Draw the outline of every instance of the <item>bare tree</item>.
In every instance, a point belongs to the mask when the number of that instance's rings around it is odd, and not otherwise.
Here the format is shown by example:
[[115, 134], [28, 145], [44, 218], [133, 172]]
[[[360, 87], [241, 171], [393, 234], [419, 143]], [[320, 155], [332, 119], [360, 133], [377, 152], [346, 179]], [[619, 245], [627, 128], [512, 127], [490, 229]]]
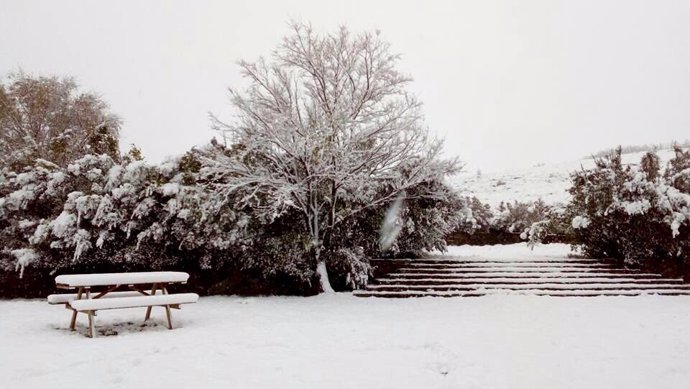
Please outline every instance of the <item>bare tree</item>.
[[76, 84], [71, 78], [43, 77], [32, 77], [20, 72], [10, 76], [8, 85], [0, 84], [0, 166], [19, 168], [31, 163], [36, 158], [41, 158], [63, 166], [85, 153], [108, 154], [115, 159], [119, 158], [119, 137], [120, 121], [118, 117], [108, 112], [108, 105], [93, 93], [79, 93]]
[[453, 172], [458, 166], [456, 160], [440, 160], [441, 141], [429, 138], [420, 109], [421, 103], [405, 90], [411, 79], [394, 69], [400, 55], [390, 53], [389, 44], [382, 40], [378, 32], [353, 35], [345, 27], [330, 35], [317, 35], [309, 25], [293, 24], [291, 33], [273, 53], [270, 62], [262, 58], [255, 62], [240, 62], [243, 75], [250, 81], [246, 91], [230, 90], [231, 100], [237, 114], [235, 122], [224, 123], [214, 117], [214, 125], [232, 145], [232, 152], [217, 160], [204, 172], [216, 182], [224, 181], [223, 191], [242, 194], [242, 203], [253, 207], [269, 218], [274, 218], [289, 208], [299, 209], [310, 238], [323, 291], [332, 291], [321, 249], [328, 246], [333, 228], [344, 220], [372, 207], [380, 207], [390, 203], [411, 187], [427, 180]]

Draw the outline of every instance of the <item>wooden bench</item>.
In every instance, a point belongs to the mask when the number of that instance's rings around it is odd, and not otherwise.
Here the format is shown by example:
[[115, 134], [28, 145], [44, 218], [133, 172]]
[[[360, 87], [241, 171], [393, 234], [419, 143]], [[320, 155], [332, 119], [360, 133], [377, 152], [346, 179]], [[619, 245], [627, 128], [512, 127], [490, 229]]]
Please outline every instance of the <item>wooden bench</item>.
[[170, 309], [179, 309], [181, 304], [194, 303], [198, 301], [198, 295], [194, 293], [187, 293], [169, 294], [167, 288], [169, 284], [179, 283], [183, 284], [187, 282], [189, 274], [181, 272], [138, 272], [136, 273], [112, 273], [63, 275], [56, 277], [56, 284], [58, 289], [77, 289], [77, 293], [55, 294], [50, 295], [47, 299], [50, 304], [64, 304], [66, 308], [72, 310], [72, 318], [70, 324], [70, 330], [76, 330], [77, 313], [83, 313], [88, 316], [89, 328], [88, 334], [92, 338], [96, 336], [95, 325], [95, 317], [98, 310], [146, 307], [145, 321], [149, 319], [153, 307], [158, 306], [165, 308], [168, 328], [173, 329]]
[[[67, 304], [74, 300], [80, 299], [77, 293], [72, 293], [70, 294], [53, 294], [48, 296], [47, 300], [49, 304]], [[139, 291], [122, 291], [120, 292], [112, 292], [102, 296], [99, 298], [106, 299], [120, 297], [128, 297], [143, 296]], [[150, 294], [150, 291], [146, 291], [146, 292]]]

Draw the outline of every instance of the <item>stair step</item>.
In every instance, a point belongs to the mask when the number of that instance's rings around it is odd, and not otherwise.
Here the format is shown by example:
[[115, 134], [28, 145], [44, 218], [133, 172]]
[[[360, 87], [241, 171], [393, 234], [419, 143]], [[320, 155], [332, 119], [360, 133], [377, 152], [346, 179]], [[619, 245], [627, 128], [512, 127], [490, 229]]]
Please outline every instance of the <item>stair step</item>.
[[[690, 290], [676, 290], [672, 289], [662, 290], [653, 290], [576, 290], [556, 291], [528, 290], [508, 293], [512, 295], [527, 295], [542, 296], [565, 297], [585, 297], [608, 296], [634, 296], [649, 295], [672, 296], [686, 296], [690, 295]], [[421, 291], [417, 292], [403, 291], [368, 291], [356, 291], [354, 295], [360, 297], [374, 297], [397, 298], [420, 297], [477, 297], [489, 295], [500, 295], [507, 294], [505, 290], [489, 291], [451, 292], [435, 291], [431, 292]]]
[[532, 263], [555, 264], [606, 264], [606, 262], [588, 259], [571, 259], [573, 260], [559, 258], [557, 259], [532, 259], [521, 260], [517, 259], [513, 260], [498, 260], [464, 259], [372, 259], [371, 262], [407, 263], [423, 263], [446, 264], [491, 264], [514, 263]]
[[610, 264], [556, 264], [552, 263], [514, 262], [504, 262], [506, 263], [486, 264], [473, 263], [457, 264], [439, 264], [411, 263], [403, 265], [408, 268], [430, 268], [455, 269], [478, 268], [537, 268], [541, 269], [560, 268], [611, 268], [614, 266]]
[[461, 296], [465, 297], [504, 294], [548, 296], [576, 296], [580, 297], [599, 296], [632, 296], [652, 294], [663, 295], [690, 295], [690, 284], [685, 284], [683, 278], [665, 278], [660, 274], [644, 273], [637, 269], [618, 266], [614, 264], [591, 259], [578, 259], [550, 258], [528, 258], [523, 261], [513, 259], [507, 260], [454, 258], [411, 260], [373, 260], [373, 265], [382, 264], [391, 265], [392, 272], [376, 279], [377, 283], [368, 285], [367, 289], [354, 292], [357, 297], [422, 297], [429, 296], [450, 297]]
[[522, 268], [518, 267], [490, 268], [465, 268], [461, 269], [449, 268], [439, 268], [403, 267], [396, 270], [397, 272], [414, 273], [436, 273], [440, 274], [451, 273], [531, 273], [597, 273], [605, 272], [616, 273], [635, 273], [635, 270], [608, 268], [577, 268], [565, 267], [543, 268]]
[[445, 279], [429, 278], [385, 278], [377, 279], [377, 284], [410, 284], [412, 285], [421, 283], [430, 284], [448, 284], [455, 285], [478, 284], [504, 284], [508, 283], [517, 284], [538, 284], [549, 283], [582, 284], [596, 283], [605, 284], [635, 283], [646, 284], [683, 284], [683, 279], [651, 278], [647, 279], [643, 278], [571, 278], [562, 277], [564, 278], [449, 278]]
[[653, 289], [664, 290], [669, 289], [686, 290], [690, 291], [690, 285], [664, 284], [637, 284], [633, 283], [615, 284], [601, 284], [597, 283], [585, 284], [569, 284], [546, 283], [542, 284], [493, 284], [495, 285], [483, 284], [449, 285], [444, 284], [438, 285], [425, 284], [407, 285], [396, 284], [384, 285], [370, 285], [367, 290], [376, 291], [449, 291], [496, 290], [569, 290], [648, 290]]
[[597, 277], [608, 278], [622, 277], [631, 278], [661, 278], [660, 274], [624, 272], [613, 273], [609, 272], [533, 272], [529, 273], [519, 272], [481, 272], [461, 273], [415, 272], [396, 273], [389, 273], [387, 277], [398, 278], [469, 278], [539, 278], [548, 277], [589, 278], [593, 278]]

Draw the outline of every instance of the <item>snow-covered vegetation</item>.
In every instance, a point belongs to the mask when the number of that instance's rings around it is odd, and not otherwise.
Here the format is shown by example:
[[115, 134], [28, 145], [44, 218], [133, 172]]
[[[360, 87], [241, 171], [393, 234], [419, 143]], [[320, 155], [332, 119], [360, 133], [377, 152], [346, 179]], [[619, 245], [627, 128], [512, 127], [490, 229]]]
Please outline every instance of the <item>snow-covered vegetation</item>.
[[[213, 122], [224, 139], [159, 164], [147, 164], [136, 147], [122, 157], [117, 149], [100, 152], [104, 138], [88, 135], [107, 126], [87, 122], [82, 147], [69, 143], [70, 154], [61, 154], [59, 163], [23, 154], [2, 165], [0, 182], [0, 263], [5, 271], [15, 268], [21, 276], [30, 268], [47, 275], [68, 271], [116, 271], [173, 268], [191, 272], [196, 283], [209, 283], [203, 293], [239, 292], [236, 283], [227, 281], [241, 272], [240, 285], [260, 284], [249, 291], [305, 293], [362, 287], [370, 275], [369, 257], [445, 248], [445, 236], [457, 228], [461, 207], [454, 192], [443, 183], [445, 176], [457, 169], [456, 161], [440, 159], [441, 141], [430, 138], [422, 120], [421, 105], [406, 89], [410, 79], [395, 69], [398, 58], [378, 34], [351, 34], [344, 28], [331, 35], [318, 35], [305, 25], [297, 24], [269, 60], [240, 64], [250, 86], [244, 91], [230, 90], [237, 121], [229, 123]], [[12, 121], [14, 109], [3, 106], [1, 125], [10, 128], [4, 144], [14, 143], [18, 131], [38, 135], [24, 139], [32, 153], [44, 154], [36, 139], [62, 137], [54, 126], [31, 127], [33, 121]], [[62, 130], [65, 139], [72, 139], [72, 125]], [[27, 75], [18, 81], [38, 88]], [[118, 132], [110, 132], [108, 140], [116, 139]], [[47, 107], [45, 115], [59, 115]], [[385, 218], [388, 228], [380, 228]]]
[[[458, 167], [457, 162], [440, 158], [441, 142], [428, 136], [419, 102], [408, 90], [410, 78], [396, 69], [399, 58], [378, 33], [351, 34], [345, 27], [332, 34], [316, 34], [309, 25], [293, 24], [293, 30], [267, 59], [239, 63], [248, 87], [230, 90], [233, 121], [225, 123], [214, 117], [212, 124], [222, 138], [159, 164], [147, 164], [136, 146], [122, 155], [117, 144], [121, 122], [95, 94], [79, 92], [73, 80], [16, 74], [0, 87], [0, 277], [14, 271], [20, 278], [34, 268], [44, 286], [49, 275], [66, 271], [113, 271], [173, 268], [189, 271], [205, 293], [265, 292], [310, 293], [364, 287], [372, 273], [368, 259], [377, 256], [415, 255], [424, 250], [443, 250], [447, 239], [456, 244], [472, 244], [565, 242], [582, 245], [590, 255], [626, 259], [671, 259], [681, 263], [688, 258], [688, 155], [680, 149], [653, 154], [622, 153], [555, 166], [539, 165], [524, 171], [497, 173], [466, 172], [445, 181]], [[649, 148], [628, 147], [630, 153]]]
[[332, 291], [322, 251], [332, 249], [332, 237], [338, 226], [365, 211], [390, 205], [397, 198], [437, 198], [444, 195], [442, 186], [421, 184], [439, 180], [456, 170], [457, 162], [440, 159], [441, 141], [430, 139], [422, 121], [421, 103], [407, 91], [410, 78], [395, 69], [399, 56], [390, 52], [389, 44], [373, 33], [353, 35], [344, 27], [333, 35], [318, 35], [307, 25], [293, 24], [293, 30], [268, 60], [240, 63], [243, 73], [251, 85], [242, 93], [231, 89], [231, 100], [240, 118], [229, 125], [216, 120], [217, 127], [232, 144], [232, 152], [224, 154], [203, 171], [214, 180], [220, 177], [233, 177], [226, 183], [215, 187], [222, 196], [235, 197], [238, 206], [251, 206], [259, 217], [270, 222], [291, 210], [296, 210], [308, 235], [307, 248], [314, 253], [322, 289]]
[[[22, 273], [27, 266], [42, 272], [117, 270], [180, 268], [194, 272], [242, 269], [258, 273], [261, 279], [294, 284], [288, 290], [295, 292], [310, 290], [315, 269], [309, 249], [309, 237], [298, 211], [288, 208], [280, 215], [267, 219], [262, 211], [243, 202], [246, 198], [225, 192], [224, 188], [232, 183], [233, 177], [211, 179], [204, 169], [221, 155], [226, 159], [233, 151], [218, 145], [212, 145], [205, 149], [191, 152], [181, 158], [157, 166], [135, 161], [122, 165], [116, 163], [107, 155], [86, 155], [64, 168], [42, 161], [21, 173], [7, 173], [0, 187], [0, 222], [4, 225], [0, 234], [4, 247], [2, 258], [6, 270], [15, 268]], [[394, 252], [444, 248], [444, 235], [454, 228], [453, 193], [441, 184], [429, 181], [407, 189], [410, 197], [394, 220], [402, 227], [390, 250]], [[340, 224], [327, 253], [328, 266], [339, 288], [357, 287], [366, 284], [369, 267], [366, 257], [383, 253], [379, 243], [379, 228], [391, 201], [361, 212]], [[424, 193], [436, 193], [436, 198], [425, 198]], [[341, 207], [348, 210], [348, 203], [343, 199]]]
[[[572, 172], [592, 169], [596, 166], [594, 157], [588, 156], [581, 159], [548, 164], [542, 163], [521, 168], [493, 171], [474, 171], [464, 170], [449, 178], [449, 184], [463, 196], [476, 197], [481, 202], [489, 205], [495, 209], [499, 206], [501, 202], [506, 203], [517, 201], [524, 202], [532, 202], [541, 200], [548, 205], [566, 204], [571, 199], [568, 189], [573, 185], [570, 176]], [[642, 157], [648, 151], [632, 151], [641, 148], [653, 150], [653, 146], [640, 146], [636, 147], [628, 146], [629, 152], [622, 151], [622, 163], [626, 165], [639, 163]], [[661, 167], [665, 166], [674, 155], [673, 148], [659, 148], [655, 153], [659, 156]], [[594, 154], [601, 156], [601, 151]]]
[[680, 265], [690, 260], [690, 151], [676, 147], [673, 156], [663, 168], [658, 157], [654, 152], [646, 153], [637, 165], [623, 165], [620, 149], [604, 158], [597, 159], [595, 168], [588, 171], [580, 171], [573, 174], [572, 200], [568, 205], [568, 213], [572, 218], [572, 226], [576, 240], [584, 249], [587, 254], [596, 257], [613, 257], [630, 262], [651, 265], [660, 260], [668, 260]]
[[97, 94], [80, 91], [72, 78], [44, 77], [35, 77], [20, 72], [9, 75], [7, 84], [0, 83], [0, 167], [8, 166], [17, 169], [39, 157], [62, 166], [86, 153], [107, 154], [116, 159], [119, 158], [118, 143], [121, 121], [117, 116], [109, 112], [108, 105]]
[[[517, 241], [518, 236], [533, 243], [545, 240], [577, 243], [572, 228], [583, 227], [589, 223], [588, 219], [578, 215], [567, 214], [565, 207], [573, 201], [571, 189], [576, 182], [576, 176], [585, 172], [597, 170], [601, 158], [593, 157], [575, 161], [550, 165], [541, 164], [528, 169], [500, 172], [471, 174], [467, 172], [462, 172], [451, 179], [452, 184], [461, 195], [465, 197], [471, 228], [459, 229], [451, 240], [455, 243], [496, 243]], [[678, 162], [676, 149], [667, 145], [642, 145], [616, 149], [605, 155], [620, 153], [621, 165], [633, 169], [641, 169], [646, 153], [638, 150], [654, 150], [659, 170]], [[645, 204], [626, 204], [626, 210], [639, 212], [646, 211]], [[676, 144], [680, 150], [688, 150], [681, 144]], [[677, 223], [683, 223], [677, 218]]]

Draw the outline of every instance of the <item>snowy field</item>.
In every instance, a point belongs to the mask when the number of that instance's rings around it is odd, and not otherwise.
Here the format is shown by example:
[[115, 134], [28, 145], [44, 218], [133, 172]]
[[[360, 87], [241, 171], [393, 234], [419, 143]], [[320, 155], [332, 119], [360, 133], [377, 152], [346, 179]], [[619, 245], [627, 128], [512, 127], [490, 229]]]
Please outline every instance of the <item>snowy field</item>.
[[[687, 388], [690, 380], [690, 298], [654, 296], [574, 298], [519, 296], [489, 296], [477, 298], [428, 298], [393, 300], [357, 298], [347, 294], [306, 297], [208, 297], [174, 312], [175, 331], [165, 329], [163, 309], [154, 310], [154, 324], [141, 328], [144, 309], [100, 311], [96, 321], [102, 335], [95, 339], [86, 338], [83, 317], [77, 334], [68, 331], [69, 311], [40, 300], [0, 300], [0, 365], [1, 387], [16, 388], [72, 387], [214, 388]], [[454, 247], [448, 255], [473, 257], [506, 258], [522, 253], [526, 256], [563, 256], [567, 246], [540, 246], [533, 252], [520, 245], [508, 247]]]

